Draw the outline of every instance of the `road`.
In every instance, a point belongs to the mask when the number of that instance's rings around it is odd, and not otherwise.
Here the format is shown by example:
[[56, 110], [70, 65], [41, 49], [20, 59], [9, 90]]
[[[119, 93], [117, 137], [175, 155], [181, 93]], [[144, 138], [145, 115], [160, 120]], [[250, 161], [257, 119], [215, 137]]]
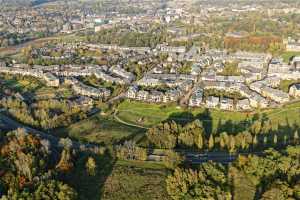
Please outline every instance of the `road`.
[[117, 116], [118, 110], [115, 110], [113, 115], [115, 120], [120, 123], [125, 125], [138, 128], [145, 129], [149, 129], [149, 128], [135, 124], [133, 124], [126, 122], [122, 120]]

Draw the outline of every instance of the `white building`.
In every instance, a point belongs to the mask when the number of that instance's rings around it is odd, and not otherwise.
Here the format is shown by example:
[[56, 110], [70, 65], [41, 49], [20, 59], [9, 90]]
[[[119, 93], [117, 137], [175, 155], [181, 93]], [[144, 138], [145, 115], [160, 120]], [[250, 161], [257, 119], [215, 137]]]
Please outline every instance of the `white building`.
[[250, 102], [249, 99], [245, 99], [241, 100], [238, 100], [237, 104], [236, 105], [236, 109], [239, 110], [250, 110], [251, 108]]
[[289, 90], [289, 95], [294, 97], [298, 97], [296, 98], [300, 97], [300, 84], [295, 84], [291, 86]]
[[43, 76], [43, 77], [46, 82], [47, 86], [54, 87], [58, 87], [59, 85], [59, 79], [51, 73], [47, 72], [49, 73], [45, 73]]
[[209, 96], [206, 98], [206, 106], [209, 108], [214, 108], [218, 107], [219, 103], [219, 97]]

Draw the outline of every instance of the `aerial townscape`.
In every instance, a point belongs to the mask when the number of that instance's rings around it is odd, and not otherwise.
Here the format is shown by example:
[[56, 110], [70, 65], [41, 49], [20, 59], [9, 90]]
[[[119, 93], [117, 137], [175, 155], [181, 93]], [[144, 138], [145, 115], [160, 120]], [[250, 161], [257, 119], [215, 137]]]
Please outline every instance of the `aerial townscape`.
[[194, 200], [300, 200], [300, 0], [43, 0], [0, 0], [0, 200]]

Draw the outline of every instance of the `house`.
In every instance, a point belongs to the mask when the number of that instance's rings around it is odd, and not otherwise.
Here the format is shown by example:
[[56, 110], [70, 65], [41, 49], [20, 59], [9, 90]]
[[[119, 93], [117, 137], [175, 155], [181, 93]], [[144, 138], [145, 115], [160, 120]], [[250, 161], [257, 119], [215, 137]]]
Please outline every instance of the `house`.
[[284, 63], [274, 63], [276, 64], [270, 63], [269, 66], [268, 71], [268, 75], [271, 76], [278, 75], [278, 73], [280, 77], [280, 74], [285, 73], [289, 73], [292, 69], [293, 68], [289, 65]]
[[216, 108], [219, 104], [219, 97], [209, 96], [206, 98], [206, 106], [209, 108]]
[[295, 84], [290, 87], [289, 91], [289, 95], [295, 97], [300, 97], [300, 84], [298, 83], [299, 84]]
[[250, 110], [251, 108], [250, 102], [249, 99], [244, 99], [242, 100], [238, 100], [236, 105], [236, 109], [239, 110]]
[[130, 82], [134, 80], [135, 78], [135, 77], [132, 73], [128, 72], [119, 66], [117, 65], [118, 66], [114, 66], [110, 68], [110, 71], [114, 74], [123, 78], [128, 82]]
[[137, 82], [137, 85], [142, 86], [153, 86], [151, 87], [155, 86], [158, 86], [162, 84], [162, 83], [159, 79], [155, 78], [151, 78], [151, 77], [146, 76], [144, 77]]
[[152, 102], [158, 103], [163, 101], [163, 97], [164, 95], [163, 93], [159, 91], [154, 90], [150, 92], [148, 99], [151, 103]]
[[191, 97], [190, 98], [189, 102], [189, 106], [196, 107], [200, 106], [202, 104], [203, 98], [203, 89], [201, 88], [197, 88], [193, 93]]
[[265, 81], [267, 85], [273, 88], [279, 87], [279, 86], [281, 82], [281, 78], [276, 76], [272, 76], [274, 77], [269, 77], [265, 78], [264, 83]]
[[266, 86], [264, 82], [262, 81], [259, 81], [255, 82], [251, 84], [250, 83], [250, 87], [249, 85], [250, 89], [258, 93], [261, 93], [262, 92], [262, 88]]
[[274, 101], [278, 103], [284, 103], [289, 101], [289, 95], [286, 93], [280, 90], [271, 88], [269, 87], [264, 87], [263, 89], [262, 87], [261, 94], [264, 96], [269, 98]]
[[223, 72], [224, 68], [225, 70], [225, 64], [221, 61], [216, 61], [213, 65], [213, 67], [217, 70], [215, 71], [219, 73]]
[[296, 68], [294, 69], [299, 69], [300, 67], [300, 56], [295, 56], [292, 60], [292, 65]]
[[91, 106], [93, 105], [93, 101], [92, 99], [88, 97], [81, 96], [75, 100], [76, 104], [79, 106]]
[[137, 96], [138, 90], [139, 92], [138, 86], [130, 86], [127, 92], [127, 97], [131, 99], [135, 99]]
[[196, 63], [192, 65], [191, 70], [191, 75], [199, 75], [200, 74], [202, 70], [201, 71], [202, 66], [199, 64]]
[[102, 97], [106, 97], [110, 96], [111, 92], [108, 89], [104, 88], [96, 88], [89, 86], [86, 85], [78, 81], [78, 82], [73, 84], [72, 87], [72, 88], [76, 93], [84, 96], [100, 98]]
[[51, 73], [49, 71], [47, 74], [46, 72], [43, 76], [43, 78], [46, 82], [47, 86], [54, 87], [58, 87], [60, 82], [59, 83], [59, 79]]
[[138, 91], [136, 99], [142, 101], [148, 101], [149, 93], [148, 91], [141, 90], [139, 91]]
[[176, 88], [175, 89], [171, 89], [166, 92], [165, 93], [164, 97], [163, 98], [163, 102], [165, 102], [165, 103], [170, 101], [173, 102], [178, 100], [181, 94], [181, 93], [180, 89]]
[[225, 110], [233, 110], [234, 104], [233, 99], [223, 97], [220, 102], [220, 109]]
[[260, 95], [256, 93], [253, 93], [249, 98], [250, 103], [251, 107], [258, 108], [258, 107], [262, 108], [266, 108], [269, 104], [267, 100], [263, 97]]
[[289, 51], [296, 52], [300, 51], [300, 41], [292, 40], [294, 41], [288, 41], [286, 44], [286, 51]]
[[162, 52], [171, 53], [185, 53], [186, 51], [186, 47], [182, 46], [177, 47], [167, 46], [163, 44], [164, 45], [158, 45], [157, 48], [158, 49]]
[[263, 69], [265, 64], [265, 62], [261, 61], [251, 61], [251, 60], [249, 61], [245, 60], [243, 61], [238, 64], [238, 68], [242, 68], [249, 67], [257, 69]]

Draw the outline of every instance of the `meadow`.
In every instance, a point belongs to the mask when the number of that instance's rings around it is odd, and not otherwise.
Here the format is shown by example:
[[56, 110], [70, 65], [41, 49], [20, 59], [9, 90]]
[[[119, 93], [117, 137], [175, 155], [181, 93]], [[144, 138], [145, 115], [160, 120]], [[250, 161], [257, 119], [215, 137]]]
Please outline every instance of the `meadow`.
[[[118, 108], [118, 117], [124, 121], [127, 122], [147, 127], [153, 126], [163, 121], [170, 120], [184, 123], [195, 119], [199, 119], [205, 124], [209, 124], [211, 131], [215, 132], [220, 124], [227, 124], [230, 132], [230, 129], [234, 129], [238, 126], [241, 126], [248, 121], [254, 120], [257, 115], [263, 116], [267, 119], [271, 121], [274, 128], [280, 125], [284, 126], [293, 124], [300, 125], [300, 102], [295, 102], [281, 106], [281, 107], [270, 109], [258, 110], [250, 112], [236, 112], [224, 111], [217, 109], [208, 110], [204, 108], [181, 108], [174, 105], [162, 105], [130, 101], [123, 101]], [[233, 133], [236, 130], [231, 130]]]

